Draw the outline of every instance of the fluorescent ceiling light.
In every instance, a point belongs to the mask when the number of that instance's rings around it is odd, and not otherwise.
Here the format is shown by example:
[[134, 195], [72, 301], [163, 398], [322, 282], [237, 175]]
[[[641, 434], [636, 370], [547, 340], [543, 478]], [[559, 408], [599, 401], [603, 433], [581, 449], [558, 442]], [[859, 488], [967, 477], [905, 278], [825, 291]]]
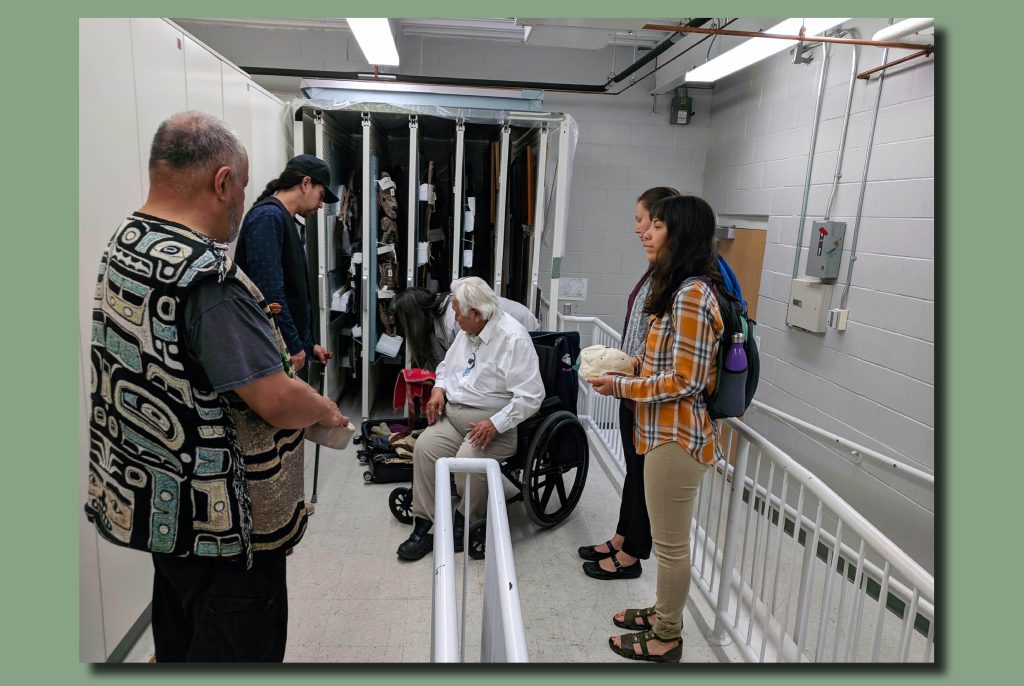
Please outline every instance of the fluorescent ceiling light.
[[[738, 46], [694, 69], [688, 71], [685, 77], [686, 82], [712, 82], [789, 48], [797, 42], [771, 38], [751, 38]], [[769, 34], [798, 35], [802, 26], [806, 27], [805, 36], [809, 38], [818, 35], [848, 20], [843, 18], [790, 18], [763, 32]]]
[[384, 18], [348, 18], [347, 21], [369, 65], [399, 66], [399, 57], [388, 19]]

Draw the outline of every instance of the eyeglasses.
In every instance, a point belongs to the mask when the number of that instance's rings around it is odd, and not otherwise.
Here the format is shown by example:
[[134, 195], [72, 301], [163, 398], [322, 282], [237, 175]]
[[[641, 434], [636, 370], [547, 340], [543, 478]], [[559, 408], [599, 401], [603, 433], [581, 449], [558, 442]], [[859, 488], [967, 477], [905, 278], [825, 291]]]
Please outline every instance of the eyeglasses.
[[470, 372], [475, 366], [476, 360], [476, 356], [474, 351], [467, 361], [467, 365], [463, 372], [463, 377], [468, 376]]

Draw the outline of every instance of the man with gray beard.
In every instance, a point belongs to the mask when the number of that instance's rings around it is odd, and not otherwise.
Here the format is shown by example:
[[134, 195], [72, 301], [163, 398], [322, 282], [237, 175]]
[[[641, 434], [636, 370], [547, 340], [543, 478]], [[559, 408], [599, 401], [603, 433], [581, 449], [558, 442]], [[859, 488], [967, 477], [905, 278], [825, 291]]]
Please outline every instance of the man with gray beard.
[[287, 626], [286, 554], [303, 536], [308, 518], [303, 485], [303, 429], [312, 425], [338, 426], [347, 423], [335, 404], [294, 376], [290, 359], [270, 309], [257, 288], [227, 255], [228, 243], [238, 235], [248, 177], [248, 156], [237, 135], [218, 118], [188, 111], [162, 122], [153, 140], [149, 164], [150, 188], [146, 204], [124, 221], [111, 240], [101, 262], [92, 321], [90, 444], [86, 512], [101, 537], [115, 544], [151, 553], [154, 566], [152, 622], [157, 662], [283, 661]]

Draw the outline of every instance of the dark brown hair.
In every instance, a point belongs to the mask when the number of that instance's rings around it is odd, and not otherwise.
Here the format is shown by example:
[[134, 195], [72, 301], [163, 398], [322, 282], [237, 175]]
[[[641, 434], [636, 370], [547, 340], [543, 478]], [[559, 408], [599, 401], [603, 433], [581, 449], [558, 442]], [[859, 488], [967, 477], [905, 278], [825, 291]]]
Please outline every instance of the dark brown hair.
[[254, 205], [280, 190], [285, 190], [300, 185], [307, 175], [300, 171], [286, 168], [279, 177], [270, 181], [263, 191], [254, 202]]
[[671, 310], [673, 297], [685, 280], [692, 277], [707, 277], [720, 296], [735, 299], [727, 290], [717, 264], [717, 256], [714, 246], [715, 215], [713, 209], [702, 199], [695, 195], [669, 197], [660, 201], [650, 211], [652, 220], [664, 222], [667, 230], [667, 242], [656, 258], [651, 277], [651, 288], [644, 305], [645, 312], [661, 317]]
[[649, 214], [653, 207], [661, 201], [670, 197], [675, 197], [680, 195], [679, 191], [672, 187], [661, 186], [651, 188], [643, 192], [636, 201], [645, 207]]

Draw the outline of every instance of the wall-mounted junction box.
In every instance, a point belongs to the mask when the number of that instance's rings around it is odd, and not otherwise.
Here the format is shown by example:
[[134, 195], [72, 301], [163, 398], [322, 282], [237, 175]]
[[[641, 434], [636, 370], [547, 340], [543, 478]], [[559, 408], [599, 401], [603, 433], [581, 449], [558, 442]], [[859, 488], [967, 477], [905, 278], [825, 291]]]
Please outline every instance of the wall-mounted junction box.
[[786, 321], [790, 325], [812, 332], [825, 332], [827, 316], [831, 305], [833, 285], [814, 280], [797, 278], [792, 281]]
[[846, 226], [846, 222], [826, 221], [816, 221], [812, 223], [811, 241], [806, 264], [805, 275], [822, 279], [836, 279], [839, 275]]

